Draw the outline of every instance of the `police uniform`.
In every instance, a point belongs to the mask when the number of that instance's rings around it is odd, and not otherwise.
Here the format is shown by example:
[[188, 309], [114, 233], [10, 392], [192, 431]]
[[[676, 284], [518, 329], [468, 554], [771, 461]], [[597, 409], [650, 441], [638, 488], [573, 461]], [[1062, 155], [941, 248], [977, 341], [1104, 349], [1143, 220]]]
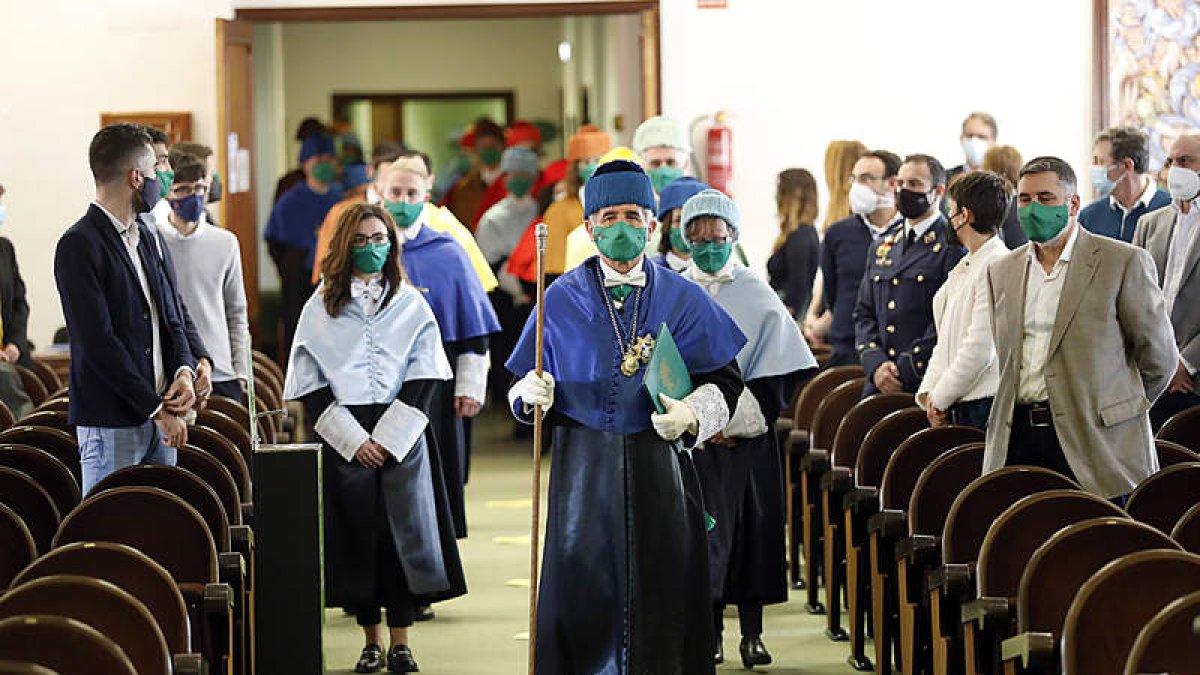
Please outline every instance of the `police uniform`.
[[[860, 287], [855, 310], [855, 345], [867, 376], [864, 397], [879, 392], [873, 381], [874, 371], [887, 360], [897, 365], [904, 391], [916, 393], [936, 341], [936, 333], [932, 312], [932, 298], [965, 252], [960, 245], [948, 243], [946, 236], [948, 221], [939, 213], [933, 223], [922, 231], [907, 224], [890, 232], [870, 254], [867, 269]], [[906, 243], [909, 229], [916, 232], [911, 244]]]

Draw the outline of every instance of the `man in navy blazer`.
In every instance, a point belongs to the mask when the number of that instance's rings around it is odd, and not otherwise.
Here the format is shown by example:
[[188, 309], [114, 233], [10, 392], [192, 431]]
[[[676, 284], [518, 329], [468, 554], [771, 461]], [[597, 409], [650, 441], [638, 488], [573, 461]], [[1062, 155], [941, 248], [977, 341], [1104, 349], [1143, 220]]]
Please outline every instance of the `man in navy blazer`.
[[149, 134], [139, 125], [119, 124], [106, 127], [93, 136], [88, 158], [95, 181], [97, 197], [84, 216], [60, 237], [55, 256], [55, 276], [70, 338], [70, 420], [77, 428], [85, 493], [102, 478], [118, 468], [140, 463], [175, 464], [175, 449], [186, 443], [186, 423], [180, 418], [190, 410], [195, 400], [193, 385], [196, 364], [154, 245], [153, 233], [137, 219], [160, 198]]

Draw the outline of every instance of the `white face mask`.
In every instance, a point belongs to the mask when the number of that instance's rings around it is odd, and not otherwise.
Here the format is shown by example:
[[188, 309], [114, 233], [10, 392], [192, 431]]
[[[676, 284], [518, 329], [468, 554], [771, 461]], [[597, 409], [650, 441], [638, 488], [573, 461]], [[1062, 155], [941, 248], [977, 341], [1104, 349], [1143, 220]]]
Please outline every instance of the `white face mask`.
[[886, 205], [881, 203], [884, 198], [866, 185], [861, 183], [856, 182], [852, 184], [849, 193], [849, 201], [851, 209], [853, 213], [861, 216], [866, 216], [872, 213], [877, 209]]
[[989, 147], [988, 141], [982, 138], [976, 137], [968, 137], [961, 140], [962, 149], [968, 165], [974, 167], [978, 167], [982, 165], [984, 157]]
[[1177, 201], [1189, 201], [1197, 197], [1200, 192], [1200, 174], [1193, 170], [1172, 165], [1169, 169], [1167, 179], [1169, 192], [1172, 198]]

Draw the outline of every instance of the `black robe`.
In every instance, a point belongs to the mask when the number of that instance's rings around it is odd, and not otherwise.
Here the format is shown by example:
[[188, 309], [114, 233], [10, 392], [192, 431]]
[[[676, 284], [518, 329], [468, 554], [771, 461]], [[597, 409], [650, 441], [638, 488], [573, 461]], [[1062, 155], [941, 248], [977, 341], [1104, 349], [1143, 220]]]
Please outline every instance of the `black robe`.
[[[454, 529], [457, 538], [465, 538], [467, 534], [467, 522], [465, 512], [465, 486], [468, 476], [470, 451], [469, 420], [456, 416], [454, 406], [455, 379], [434, 382], [434, 390], [429, 411], [430, 426], [436, 441], [436, 447]], [[489, 336], [482, 336], [460, 341], [442, 343], [451, 368], [457, 368], [457, 356], [466, 353], [484, 354], [488, 352]]]
[[[430, 428], [400, 464], [390, 454], [382, 468], [374, 469], [346, 459], [323, 441], [324, 549], [326, 605], [352, 608], [393, 605], [383, 594], [398, 585], [381, 581], [385, 574], [405, 578], [411, 604], [426, 604], [465, 595], [466, 586], [435, 441]], [[428, 414], [439, 380], [413, 380], [405, 383], [397, 399]], [[371, 430], [388, 407], [387, 403], [346, 407], [364, 429]], [[306, 415], [315, 420], [334, 399], [330, 387], [324, 387], [303, 397]], [[395, 570], [378, 569], [380, 546], [394, 546], [403, 569]], [[390, 539], [380, 535], [390, 531]]]
[[[714, 672], [711, 649], [715, 639], [711, 619], [704, 507], [691, 458], [649, 430], [628, 436], [595, 430], [553, 413], [549, 416], [553, 462], [549, 484], [546, 544], [540, 588], [537, 642], [537, 674], [542, 675], [701, 675]], [[715, 383], [732, 411], [742, 387], [736, 361], [716, 371], [693, 376], [694, 387]]]

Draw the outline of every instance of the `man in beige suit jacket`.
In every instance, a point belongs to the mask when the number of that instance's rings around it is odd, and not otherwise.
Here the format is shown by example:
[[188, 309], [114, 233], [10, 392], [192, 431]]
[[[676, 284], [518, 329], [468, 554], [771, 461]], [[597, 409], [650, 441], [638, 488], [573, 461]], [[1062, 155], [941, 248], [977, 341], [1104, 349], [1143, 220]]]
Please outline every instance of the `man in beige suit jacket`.
[[1154, 261], [1181, 358], [1167, 391], [1155, 403], [1150, 414], [1153, 429], [1157, 429], [1174, 414], [1188, 407], [1200, 405], [1200, 396], [1196, 392], [1195, 376], [1200, 365], [1200, 275], [1196, 272], [1200, 259], [1200, 206], [1196, 203], [1200, 192], [1200, 135], [1183, 135], [1173, 143], [1168, 156], [1171, 166], [1167, 177], [1173, 201], [1170, 205], [1147, 214], [1139, 219], [1133, 240], [1134, 245], [1147, 249]]
[[987, 276], [1001, 379], [987, 427], [984, 473], [1015, 464], [1044, 466], [1075, 478], [1085, 489], [1108, 498], [1121, 497], [1158, 468], [1147, 411], [1165, 389], [1180, 360], [1151, 257], [1143, 250], [1118, 241], [1092, 235], [1076, 224], [1080, 203], [1075, 175], [1066, 161], [1040, 156], [1022, 167], [1018, 188], [1019, 218], [1031, 242], [992, 262]]

